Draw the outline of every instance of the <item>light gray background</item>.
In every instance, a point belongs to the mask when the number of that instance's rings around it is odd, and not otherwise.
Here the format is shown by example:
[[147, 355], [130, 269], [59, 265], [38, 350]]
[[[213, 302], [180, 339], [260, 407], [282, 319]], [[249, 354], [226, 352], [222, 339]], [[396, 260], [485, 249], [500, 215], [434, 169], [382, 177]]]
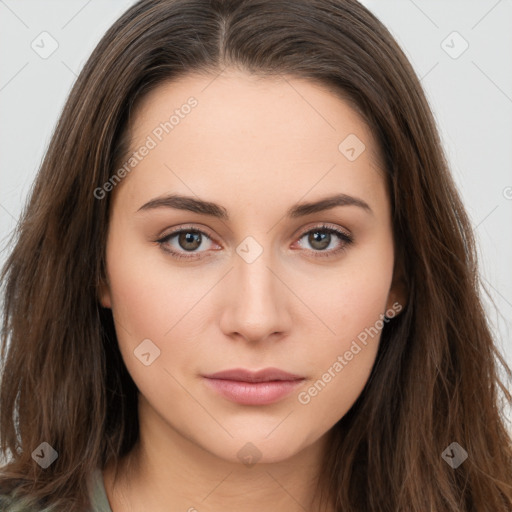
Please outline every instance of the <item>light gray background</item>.
[[[420, 77], [436, 117], [456, 181], [463, 197], [479, 241], [481, 271], [496, 308], [486, 298], [486, 306], [508, 363], [512, 365], [512, 112], [512, 0], [363, 0], [364, 4], [380, 18], [398, 40]], [[70, 88], [88, 56], [106, 30], [134, 0], [0, 0], [0, 243], [3, 248], [9, 234], [14, 227]], [[39, 36], [46, 30], [59, 45], [52, 55], [43, 59], [30, 45], [37, 44], [51, 49], [49, 36]], [[0, 255], [0, 265], [4, 262], [6, 255], [4, 250]], [[468, 48], [458, 56], [467, 44]]]

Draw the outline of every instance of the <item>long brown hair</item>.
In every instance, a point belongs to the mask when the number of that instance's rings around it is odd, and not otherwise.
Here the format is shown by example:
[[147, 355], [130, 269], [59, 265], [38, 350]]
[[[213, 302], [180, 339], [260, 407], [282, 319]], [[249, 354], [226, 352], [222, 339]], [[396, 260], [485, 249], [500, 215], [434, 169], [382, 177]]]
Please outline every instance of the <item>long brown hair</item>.
[[[9, 461], [0, 471], [1, 488], [15, 490], [19, 496], [57, 511], [82, 510], [88, 505], [87, 481], [93, 470], [128, 453], [138, 438], [137, 389], [123, 363], [118, 347], [111, 311], [100, 306], [96, 292], [105, 275], [105, 248], [109, 217], [110, 193], [100, 200], [94, 192], [108, 182], [128, 149], [127, 128], [135, 103], [157, 85], [191, 72], [218, 74], [229, 65], [262, 76], [285, 75], [313, 80], [335, 91], [357, 108], [375, 135], [384, 159], [390, 192], [397, 259], [407, 280], [408, 298], [404, 312], [384, 326], [377, 359], [365, 389], [348, 413], [333, 427], [320, 481], [337, 511], [422, 512], [512, 511], [512, 442], [500, 410], [512, 397], [498, 374], [498, 360], [509, 379], [512, 373], [494, 343], [480, 297], [475, 246], [471, 226], [451, 177], [434, 119], [416, 74], [401, 49], [381, 22], [356, 0], [141, 0], [126, 11], [104, 35], [82, 70], [68, 98], [17, 229], [14, 247], [3, 269], [2, 379], [0, 393], [0, 449]], [[44, 441], [58, 451], [58, 458], [44, 470], [30, 455]], [[456, 441], [470, 456], [455, 470], [443, 459], [442, 453]]]

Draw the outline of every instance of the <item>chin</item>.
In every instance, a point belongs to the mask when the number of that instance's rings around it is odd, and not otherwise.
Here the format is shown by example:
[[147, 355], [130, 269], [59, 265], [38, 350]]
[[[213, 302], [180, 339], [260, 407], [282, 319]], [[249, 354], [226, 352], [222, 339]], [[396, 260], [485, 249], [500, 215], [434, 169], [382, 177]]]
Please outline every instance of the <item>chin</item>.
[[235, 438], [219, 442], [218, 438], [211, 443], [202, 446], [208, 451], [217, 457], [231, 463], [241, 463], [251, 468], [255, 464], [269, 464], [283, 462], [291, 458], [312, 444], [305, 439], [293, 438], [289, 435], [273, 433], [268, 436], [268, 433], [256, 432], [252, 429], [236, 433], [232, 432]]

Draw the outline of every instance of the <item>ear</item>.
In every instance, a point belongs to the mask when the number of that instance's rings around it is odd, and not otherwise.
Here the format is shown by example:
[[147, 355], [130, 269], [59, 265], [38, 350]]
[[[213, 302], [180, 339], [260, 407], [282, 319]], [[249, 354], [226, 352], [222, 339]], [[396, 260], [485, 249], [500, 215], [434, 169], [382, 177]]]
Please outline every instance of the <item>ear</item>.
[[107, 308], [111, 308], [111, 299], [110, 288], [106, 280], [107, 279], [102, 279], [98, 287], [98, 291], [97, 296], [100, 303], [102, 307]]
[[386, 307], [387, 307], [386, 311], [390, 310], [395, 312], [395, 316], [405, 309], [408, 301], [408, 296], [409, 292], [403, 259], [400, 256], [395, 259], [392, 283], [390, 289]]

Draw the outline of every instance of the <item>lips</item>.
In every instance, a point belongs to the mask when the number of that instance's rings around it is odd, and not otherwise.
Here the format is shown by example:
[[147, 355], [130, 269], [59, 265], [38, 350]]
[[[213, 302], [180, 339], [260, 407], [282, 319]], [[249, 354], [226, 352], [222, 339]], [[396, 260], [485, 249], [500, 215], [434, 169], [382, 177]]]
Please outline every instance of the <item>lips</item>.
[[282, 381], [287, 381], [302, 380], [303, 377], [280, 370], [276, 368], [269, 368], [257, 371], [252, 371], [244, 369], [233, 369], [219, 372], [204, 376], [208, 378], [254, 383], [257, 382]]
[[248, 405], [266, 405], [279, 401], [288, 395], [304, 381], [304, 377], [275, 368], [268, 368], [257, 371], [253, 371], [239, 368], [217, 372], [212, 374], [204, 375], [205, 383], [209, 388], [214, 390], [228, 400], [241, 404]]

